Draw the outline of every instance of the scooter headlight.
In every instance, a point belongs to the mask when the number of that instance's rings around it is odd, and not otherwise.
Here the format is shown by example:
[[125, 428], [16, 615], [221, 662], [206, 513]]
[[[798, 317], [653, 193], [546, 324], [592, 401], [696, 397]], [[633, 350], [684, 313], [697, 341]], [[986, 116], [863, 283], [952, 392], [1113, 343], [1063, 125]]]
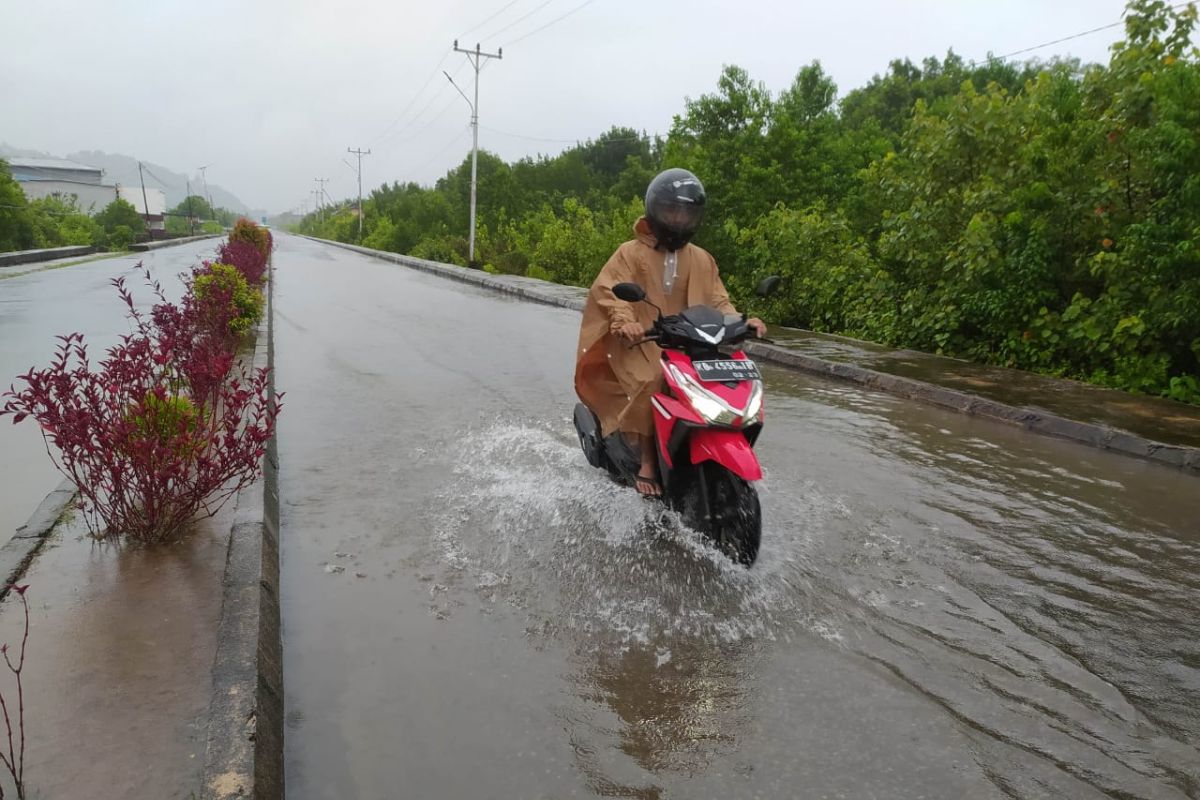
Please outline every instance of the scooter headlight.
[[735, 419], [740, 416], [724, 402], [704, 387], [697, 381], [671, 365], [669, 369], [674, 380], [692, 407], [706, 423], [720, 425], [732, 425]]
[[743, 426], [751, 425], [761, 421], [763, 400], [764, 394], [762, 382], [756, 382], [752, 388], [750, 398], [746, 406], [742, 422]]

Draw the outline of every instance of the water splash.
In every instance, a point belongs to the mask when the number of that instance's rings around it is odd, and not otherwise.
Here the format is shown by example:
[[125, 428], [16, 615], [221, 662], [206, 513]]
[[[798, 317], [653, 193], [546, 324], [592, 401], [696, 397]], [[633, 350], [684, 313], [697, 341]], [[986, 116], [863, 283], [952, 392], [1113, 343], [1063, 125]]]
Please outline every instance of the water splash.
[[[434, 539], [442, 565], [490, 602], [503, 601], [529, 615], [527, 629], [541, 635], [580, 633], [588, 638], [620, 645], [661, 643], [675, 637], [700, 637], [722, 642], [775, 638], [801, 629], [834, 641], [840, 637], [840, 624], [831, 610], [809, 602], [811, 575], [808, 551], [829, 517], [849, 514], [839, 498], [822, 498], [809, 485], [783, 514], [766, 513], [763, 551], [751, 570], [736, 565], [659, 503], [645, 501], [584, 462], [570, 428], [500, 421], [467, 434], [457, 449], [455, 473], [434, 526]], [[767, 506], [773, 501], [769, 476], [760, 486]]]

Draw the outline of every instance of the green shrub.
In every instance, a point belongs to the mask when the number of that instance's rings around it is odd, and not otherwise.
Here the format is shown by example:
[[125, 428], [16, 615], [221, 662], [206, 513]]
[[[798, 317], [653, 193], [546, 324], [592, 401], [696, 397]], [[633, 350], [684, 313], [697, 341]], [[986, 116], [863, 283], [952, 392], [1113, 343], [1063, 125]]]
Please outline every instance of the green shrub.
[[202, 423], [200, 412], [192, 401], [184, 396], [169, 394], [160, 390], [148, 392], [139, 404], [130, 410], [127, 419], [134, 425], [134, 432], [130, 437], [130, 442], [150, 441], [171, 449], [174, 455], [187, 457], [204, 443], [196, 434]]
[[240, 336], [253, 328], [261, 320], [264, 307], [264, 298], [261, 292], [250, 286], [245, 277], [234, 265], [213, 263], [197, 271], [193, 280], [193, 292], [199, 303], [221, 303], [229, 315], [228, 327], [231, 333]]
[[131, 203], [121, 199], [115, 199], [96, 215], [95, 222], [104, 229], [110, 240], [110, 248], [114, 247], [111, 242], [113, 235], [118, 233], [118, 229], [123, 228], [118, 237], [117, 242], [125, 241], [123, 246], [115, 249], [125, 249], [129, 243], [139, 240], [146, 234], [146, 228], [145, 223], [141, 215]]
[[127, 226], [122, 224], [115, 227], [106, 237], [106, 245], [109, 250], [116, 251], [120, 251], [127, 250], [136, 239], [134, 232]]
[[546, 270], [540, 266], [534, 265], [528, 268], [526, 272], [526, 276], [532, 278], [545, 281], [553, 281], [553, 276]]
[[423, 239], [414, 246], [410, 253], [413, 257], [443, 263], [466, 266], [469, 247], [468, 241], [465, 237], [452, 235], [446, 235]]

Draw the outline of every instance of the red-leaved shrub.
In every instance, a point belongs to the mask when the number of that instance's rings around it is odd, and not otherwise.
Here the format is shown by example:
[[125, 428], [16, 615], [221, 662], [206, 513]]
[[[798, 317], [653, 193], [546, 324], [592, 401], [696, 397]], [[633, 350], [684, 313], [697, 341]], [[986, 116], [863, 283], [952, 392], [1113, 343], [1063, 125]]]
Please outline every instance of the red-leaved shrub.
[[240, 240], [231, 240], [221, 244], [218, 248], [217, 262], [233, 265], [244, 275], [248, 283], [252, 286], [260, 286], [265, 278], [267, 269], [267, 259], [256, 246], [248, 242]]
[[230, 242], [243, 241], [251, 244], [257, 248], [264, 259], [269, 258], [273, 244], [273, 240], [269, 231], [264, 227], [260, 226], [245, 217], [237, 219], [228, 237]]
[[147, 543], [171, 536], [200, 511], [213, 515], [227, 499], [259, 476], [261, 460], [281, 406], [280, 397], [270, 397], [268, 371], [235, 367], [225, 319], [223, 333], [189, 289], [180, 305], [167, 302], [157, 284], [152, 284], [159, 300], [148, 316], [138, 311], [122, 277], [113, 280], [133, 327], [94, 369], [81, 333], [60, 336], [61, 343], [50, 367], [20, 375], [24, 389], [9, 388], [0, 416], [12, 415], [14, 423], [31, 416], [40, 424], [52, 461], [79, 489], [88, 528], [97, 536], [125, 535]]

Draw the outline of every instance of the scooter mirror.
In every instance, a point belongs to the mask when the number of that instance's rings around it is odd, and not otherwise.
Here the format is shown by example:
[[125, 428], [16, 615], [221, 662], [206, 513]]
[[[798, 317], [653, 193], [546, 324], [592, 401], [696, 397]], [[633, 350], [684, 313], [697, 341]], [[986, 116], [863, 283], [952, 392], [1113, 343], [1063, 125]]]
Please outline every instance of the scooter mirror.
[[644, 300], [646, 296], [644, 289], [636, 283], [625, 282], [617, 284], [613, 287], [613, 294], [619, 299], [626, 302], [639, 302]]
[[756, 295], [764, 298], [774, 293], [778, 288], [781, 283], [782, 277], [776, 275], [765, 278], [759, 283], [755, 291]]

